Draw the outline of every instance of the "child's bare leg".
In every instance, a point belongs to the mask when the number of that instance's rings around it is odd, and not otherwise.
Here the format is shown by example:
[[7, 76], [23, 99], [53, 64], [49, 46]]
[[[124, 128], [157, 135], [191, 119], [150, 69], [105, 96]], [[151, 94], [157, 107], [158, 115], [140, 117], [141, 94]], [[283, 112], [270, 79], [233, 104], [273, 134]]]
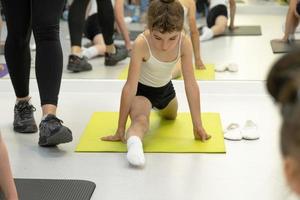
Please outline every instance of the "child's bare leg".
[[0, 188], [3, 193], [4, 193], [5, 197], [5, 199], [10, 200], [17, 200], [18, 198], [17, 192], [16, 190], [15, 183], [14, 183], [10, 167], [8, 155], [6, 147], [2, 139], [0, 134], [0, 161], [1, 159], [0, 166]]
[[168, 120], [172, 120], [176, 119], [177, 116], [178, 104], [176, 96], [175, 98], [171, 100], [167, 106], [163, 109], [159, 111], [159, 115], [164, 118]]
[[172, 79], [176, 79], [180, 77], [181, 77], [181, 60], [179, 59], [174, 68], [172, 72]]
[[141, 96], [136, 96], [133, 101], [131, 106], [130, 111], [131, 124], [127, 131], [127, 148], [128, 150], [127, 155], [127, 159], [129, 163], [135, 166], [143, 166], [145, 162], [145, 159], [143, 151], [142, 139], [149, 128], [149, 118], [151, 109], [151, 105], [150, 101], [146, 98]]
[[221, 15], [216, 18], [215, 23], [211, 28], [205, 27], [202, 30], [203, 33], [202, 34], [200, 38], [200, 41], [204, 41], [212, 39], [215, 36], [223, 34], [225, 32], [227, 25], [227, 21], [228, 21], [226, 17]]
[[101, 34], [99, 34], [94, 37], [93, 42], [98, 51], [98, 55], [104, 55], [105, 51], [106, 51], [106, 47], [104, 42], [103, 35]]
[[106, 48], [102, 34], [99, 34], [94, 37], [93, 42], [94, 45], [88, 48], [83, 50], [82, 55], [90, 59], [99, 55], [104, 55]]
[[216, 18], [215, 25], [211, 27], [211, 28], [213, 32], [214, 36], [220, 35], [224, 33], [227, 27], [227, 25], [228, 19], [224, 16], [219, 16]]

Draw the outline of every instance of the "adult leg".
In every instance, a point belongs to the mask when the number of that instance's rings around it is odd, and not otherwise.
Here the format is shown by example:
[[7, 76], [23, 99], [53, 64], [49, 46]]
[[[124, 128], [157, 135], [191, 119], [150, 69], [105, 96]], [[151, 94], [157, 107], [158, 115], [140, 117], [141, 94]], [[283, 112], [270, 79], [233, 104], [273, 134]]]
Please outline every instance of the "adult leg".
[[[56, 108], [58, 101], [58, 96], [60, 88], [62, 74], [63, 58], [62, 49], [60, 41], [59, 32], [59, 26], [60, 16], [63, 9], [64, 4], [64, 0], [32, 0], [32, 28], [37, 47], [36, 52], [36, 76], [38, 84], [42, 108], [43, 108], [43, 115], [52, 114], [56, 115]], [[46, 7], [46, 10], [42, 9]]]
[[140, 166], [144, 165], [145, 161], [143, 150], [142, 141], [141, 141], [148, 130], [149, 128], [149, 118], [151, 109], [151, 105], [150, 101], [146, 98], [142, 96], [136, 96], [133, 101], [131, 106], [130, 111], [131, 124], [127, 131], [126, 138], [127, 136], [127, 146], [128, 150], [127, 155], [127, 159], [129, 163], [135, 166]]
[[[40, 133], [39, 144], [42, 146], [51, 146], [72, 141], [72, 134], [69, 129], [61, 124], [62, 121], [55, 116], [56, 112], [61, 81], [63, 60], [59, 34], [59, 23], [64, 4], [64, 0], [32, 0], [32, 28], [37, 46], [36, 53], [36, 74], [39, 90], [43, 114], [43, 119], [40, 124]], [[42, 9], [46, 7], [46, 10]]]
[[74, 72], [79, 72], [92, 70], [92, 68], [91, 64], [87, 62], [87, 59], [83, 56], [82, 55], [81, 48], [81, 44], [82, 36], [84, 28], [85, 17], [87, 6], [90, 1], [91, 0], [74, 0], [69, 9], [69, 14], [68, 19], [69, 29], [71, 41], [71, 54], [69, 57], [68, 66], [67, 64], [67, 69]]
[[120, 49], [115, 47], [113, 39], [114, 29], [114, 11], [113, 9], [111, 0], [97, 0], [98, 12], [98, 18], [100, 27], [101, 27], [104, 40], [106, 47], [105, 62], [104, 64], [108, 66], [112, 66], [117, 64], [120, 61], [126, 58], [128, 54], [128, 53], [127, 49]]
[[70, 34], [71, 44], [71, 54], [80, 54], [81, 52], [81, 46], [82, 34], [84, 29], [85, 17], [87, 7], [90, 0], [74, 0], [69, 9], [69, 15], [68, 22]]
[[17, 101], [14, 110], [14, 120], [13, 124], [15, 132], [26, 133], [32, 133], [37, 131], [37, 127], [34, 118], [33, 114], [34, 108], [29, 102], [29, 91], [30, 59], [30, 53], [29, 44], [31, 32], [31, 0], [2, 0], [2, 4], [4, 9], [4, 14], [5, 14], [8, 33], [5, 45], [5, 57], [7, 64], [10, 76], [14, 89]]
[[10, 76], [14, 89], [17, 99], [28, 99], [29, 91], [30, 60], [30, 53], [29, 44], [31, 32], [30, 22], [31, 14], [31, 8], [30, 0], [2, 0], [2, 4], [4, 9], [4, 12], [6, 19], [8, 33], [5, 45], [5, 58], [7, 63]]

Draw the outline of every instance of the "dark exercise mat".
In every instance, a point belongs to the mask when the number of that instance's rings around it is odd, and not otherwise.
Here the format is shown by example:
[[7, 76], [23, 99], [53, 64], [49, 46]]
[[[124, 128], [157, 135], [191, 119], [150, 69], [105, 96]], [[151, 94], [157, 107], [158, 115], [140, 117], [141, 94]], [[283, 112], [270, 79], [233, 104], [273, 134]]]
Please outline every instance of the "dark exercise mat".
[[[143, 32], [144, 31], [130, 31], [129, 34], [130, 40], [133, 41], [136, 39], [139, 34]], [[124, 40], [123, 36], [120, 34], [115, 34], [115, 35], [114, 39], [117, 40]]]
[[274, 54], [277, 53], [287, 53], [293, 50], [298, 49], [299, 49], [300, 45], [300, 40], [296, 40], [292, 42], [289, 42], [289, 43], [276, 40], [271, 40], [271, 44], [272, 50]]
[[[19, 200], [90, 200], [96, 186], [93, 182], [81, 180], [66, 180], [44, 179], [15, 179], [15, 181], [19, 197]], [[4, 200], [3, 196], [0, 192], [0, 200]]]
[[259, 26], [237, 26], [232, 30], [231, 30], [227, 28], [225, 31], [224, 35], [229, 36], [249, 36], [262, 35], [261, 31], [261, 27]]
[[[228, 27], [223, 34], [219, 36], [255, 36], [262, 35], [261, 28], [260, 26], [236, 26], [235, 29], [231, 30]], [[202, 27], [198, 28], [199, 32], [200, 33], [202, 33]]]

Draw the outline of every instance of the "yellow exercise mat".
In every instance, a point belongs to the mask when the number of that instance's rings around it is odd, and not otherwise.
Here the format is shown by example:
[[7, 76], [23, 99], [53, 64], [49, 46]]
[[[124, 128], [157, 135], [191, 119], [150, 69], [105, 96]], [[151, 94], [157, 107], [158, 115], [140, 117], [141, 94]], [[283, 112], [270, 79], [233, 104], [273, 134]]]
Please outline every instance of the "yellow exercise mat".
[[[150, 120], [150, 130], [146, 135], [143, 143], [145, 152], [167, 152], [198, 153], [202, 152], [209, 153], [225, 153], [225, 146], [220, 117], [219, 113], [202, 113], [202, 119], [206, 131], [213, 137], [211, 139], [205, 142], [194, 140], [192, 123], [191, 118], [189, 113], [178, 113], [176, 120], [166, 120], [159, 117], [156, 112], [152, 112]], [[100, 138], [107, 135], [114, 134], [117, 127], [118, 117], [118, 112], [97, 112], [93, 114], [91, 119], [84, 132], [76, 149], [76, 152], [126, 152], [127, 150], [126, 145], [121, 142], [109, 142], [101, 141]]]
[[[215, 76], [214, 65], [212, 64], [205, 64], [206, 68], [205, 70], [199, 70], [194, 68], [194, 73], [197, 81], [198, 80], [215, 80]], [[128, 71], [129, 66], [126, 66], [119, 76], [118, 79], [125, 80], [127, 79]], [[182, 75], [178, 80], [182, 80], [183, 79]]]

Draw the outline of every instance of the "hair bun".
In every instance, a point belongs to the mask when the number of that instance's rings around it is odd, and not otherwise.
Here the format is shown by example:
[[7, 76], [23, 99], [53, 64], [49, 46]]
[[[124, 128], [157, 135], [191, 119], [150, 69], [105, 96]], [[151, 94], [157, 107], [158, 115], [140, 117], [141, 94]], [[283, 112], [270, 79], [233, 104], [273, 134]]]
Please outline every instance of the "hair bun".
[[167, 3], [172, 3], [176, 1], [174, 0], [160, 0], [161, 2], [165, 3], [169, 4]]

